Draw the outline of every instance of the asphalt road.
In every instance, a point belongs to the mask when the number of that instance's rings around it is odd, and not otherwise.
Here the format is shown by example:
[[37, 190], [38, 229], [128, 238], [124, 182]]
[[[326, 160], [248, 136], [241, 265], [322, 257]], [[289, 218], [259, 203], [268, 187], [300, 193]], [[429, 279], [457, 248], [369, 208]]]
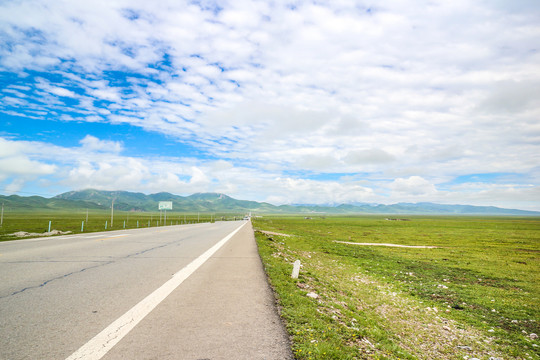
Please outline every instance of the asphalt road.
[[[278, 316], [256, 249], [251, 224], [242, 221], [165, 227], [13, 241], [0, 243], [0, 359], [63, 359], [79, 357], [91, 359], [285, 359], [291, 356], [288, 340]], [[101, 355], [89, 354], [84, 346], [102, 347], [98, 334], [127, 316], [133, 327], [113, 346]], [[122, 323], [113, 333], [130, 327]], [[208, 255], [207, 261], [199, 260], [202, 254]], [[224, 238], [238, 230], [229, 240]], [[224, 245], [215, 251], [217, 243]], [[145, 301], [153, 302], [151, 308]], [[198, 269], [192, 264], [198, 261]]]

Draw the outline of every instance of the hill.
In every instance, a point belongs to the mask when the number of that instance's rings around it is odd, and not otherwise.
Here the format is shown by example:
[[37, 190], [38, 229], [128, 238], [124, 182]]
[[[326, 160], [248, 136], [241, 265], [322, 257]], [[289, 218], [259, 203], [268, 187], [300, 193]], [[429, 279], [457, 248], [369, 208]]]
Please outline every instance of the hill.
[[273, 214], [405, 214], [432, 215], [436, 214], [447, 215], [509, 215], [540, 216], [540, 212], [511, 209], [506, 209], [490, 206], [454, 205], [446, 205], [431, 203], [399, 203], [390, 205], [378, 204], [343, 204], [335, 206], [327, 205], [286, 205], [276, 206], [269, 203], [245, 200], [239, 200], [220, 193], [198, 193], [188, 196], [181, 196], [165, 192], [147, 195], [142, 193], [122, 191], [107, 191], [91, 189], [76, 191], [70, 191], [51, 198], [45, 198], [37, 196], [24, 197], [15, 195], [7, 196], [0, 196], [0, 200], [5, 206], [15, 210], [47, 209], [52, 210], [65, 210], [86, 208], [93, 209], [109, 209], [113, 200], [115, 209], [125, 211], [157, 211], [159, 201], [172, 201], [174, 212], [208, 212], [237, 213], [247, 212]]
[[83, 201], [100, 205], [105, 205], [110, 208], [113, 198], [115, 209], [127, 211], [157, 211], [159, 201], [171, 201], [173, 204], [173, 211], [182, 212], [237, 212], [254, 211], [267, 213], [272, 211], [276, 207], [270, 204], [260, 202], [234, 199], [224, 194], [218, 193], [198, 193], [185, 197], [165, 192], [147, 195], [140, 193], [136, 193], [121, 191], [106, 191], [87, 189], [87, 190], [67, 192], [56, 196], [57, 199]]

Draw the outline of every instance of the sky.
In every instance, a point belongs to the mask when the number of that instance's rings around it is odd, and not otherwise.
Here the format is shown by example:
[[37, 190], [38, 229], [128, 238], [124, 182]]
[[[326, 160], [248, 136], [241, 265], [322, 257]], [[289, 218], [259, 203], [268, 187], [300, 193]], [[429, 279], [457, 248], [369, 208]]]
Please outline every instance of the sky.
[[0, 194], [53, 196], [66, 191], [90, 188], [154, 193], [164, 191], [184, 196], [199, 192], [220, 192], [236, 198], [282, 204], [313, 204], [426, 202], [496, 206], [540, 211], [540, 4], [537, 0], [369, 1], [302, 1], [216, 1], [0, 0]]

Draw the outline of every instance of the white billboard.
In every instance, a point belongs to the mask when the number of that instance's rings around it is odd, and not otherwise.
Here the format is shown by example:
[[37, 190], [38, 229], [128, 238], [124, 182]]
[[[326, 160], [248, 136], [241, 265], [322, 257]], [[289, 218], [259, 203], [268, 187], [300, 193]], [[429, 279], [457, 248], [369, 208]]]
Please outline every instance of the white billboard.
[[159, 204], [159, 210], [172, 210], [172, 201], [160, 201]]

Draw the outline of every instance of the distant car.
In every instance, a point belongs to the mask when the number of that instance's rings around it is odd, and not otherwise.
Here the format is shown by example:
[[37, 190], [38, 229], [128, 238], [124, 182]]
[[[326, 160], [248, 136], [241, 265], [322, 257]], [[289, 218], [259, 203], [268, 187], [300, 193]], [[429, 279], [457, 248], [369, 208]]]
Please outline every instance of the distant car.
[[250, 217], [248, 216], [246, 216], [242, 219], [245, 220], [250, 220]]

